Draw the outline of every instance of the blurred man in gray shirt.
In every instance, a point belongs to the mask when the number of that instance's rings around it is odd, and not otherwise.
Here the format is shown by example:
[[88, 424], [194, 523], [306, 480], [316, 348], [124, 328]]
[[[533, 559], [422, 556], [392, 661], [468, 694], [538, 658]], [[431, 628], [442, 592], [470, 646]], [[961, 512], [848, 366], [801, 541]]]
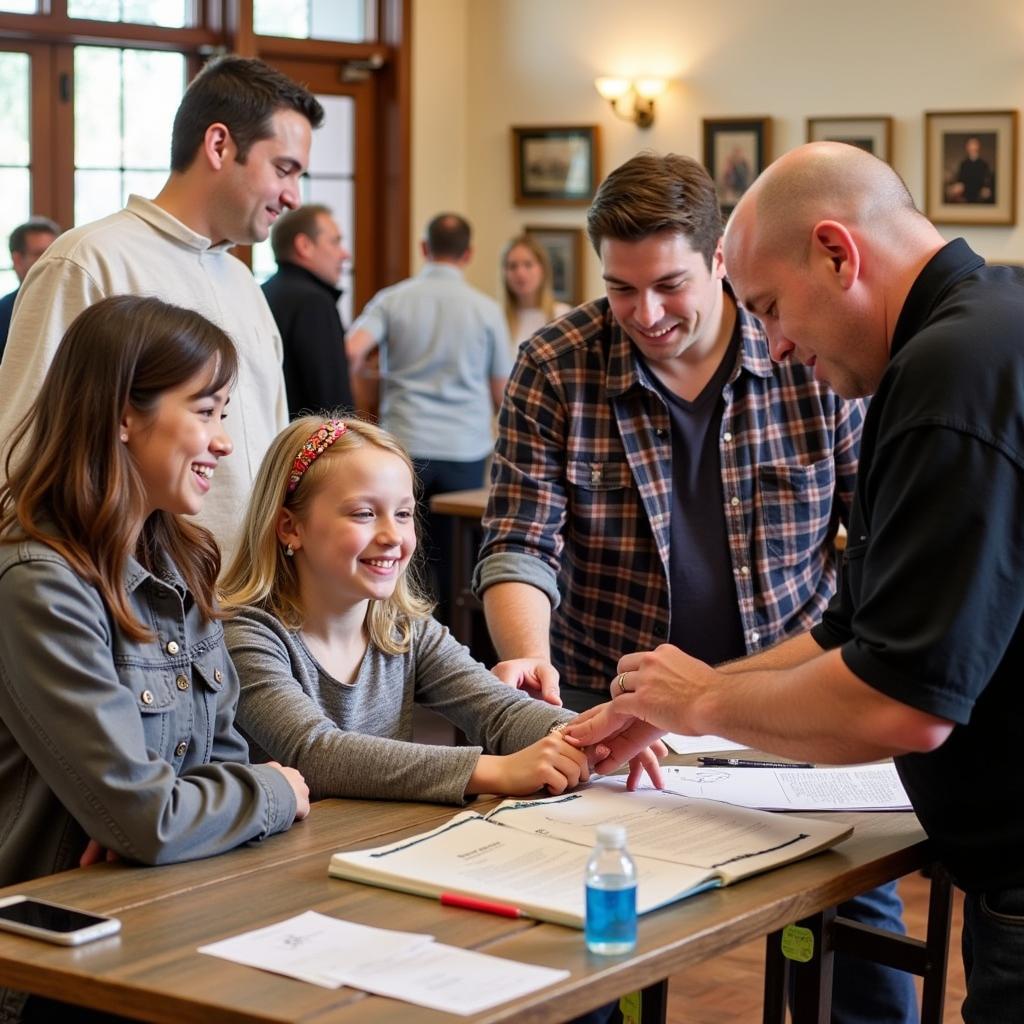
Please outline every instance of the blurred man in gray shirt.
[[[381, 424], [395, 435], [413, 455], [426, 503], [433, 494], [483, 486], [486, 461], [493, 447], [492, 418], [500, 403], [511, 364], [507, 325], [498, 303], [465, 283], [462, 273], [472, 257], [470, 224], [458, 214], [439, 214], [429, 222], [421, 248], [427, 263], [417, 275], [381, 291], [370, 301], [349, 332], [346, 343], [352, 377], [358, 380], [368, 355], [376, 347], [379, 353], [379, 410]], [[428, 561], [446, 566], [451, 564], [447, 532], [431, 520], [429, 527]]]

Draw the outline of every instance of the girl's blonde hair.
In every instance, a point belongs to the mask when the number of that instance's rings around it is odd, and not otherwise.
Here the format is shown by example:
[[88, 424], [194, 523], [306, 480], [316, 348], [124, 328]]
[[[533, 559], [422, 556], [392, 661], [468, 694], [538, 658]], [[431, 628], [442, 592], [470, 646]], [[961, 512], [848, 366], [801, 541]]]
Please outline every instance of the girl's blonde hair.
[[[298, 578], [293, 559], [286, 556], [275, 529], [281, 508], [287, 508], [301, 521], [307, 517], [310, 504], [346, 453], [371, 445], [398, 456], [407, 466], [415, 482], [415, 471], [408, 453], [394, 437], [379, 427], [357, 418], [329, 415], [300, 417], [278, 434], [260, 465], [244, 520], [240, 543], [234, 558], [221, 581], [221, 601], [226, 608], [233, 609], [252, 604], [276, 616], [288, 629], [301, 629], [305, 616], [300, 599]], [[393, 595], [384, 601], [371, 600], [366, 622], [373, 645], [387, 654], [400, 654], [410, 649], [412, 624], [430, 615], [433, 606], [423, 593], [417, 581], [418, 547], [416, 557], [399, 577]], [[294, 491], [286, 492], [293, 464], [302, 446], [328, 419], [342, 419], [348, 429], [306, 469]]]
[[537, 307], [541, 309], [547, 322], [555, 319], [554, 298], [552, 287], [552, 272], [550, 260], [546, 249], [533, 237], [526, 233], [510, 240], [501, 252], [501, 270], [504, 299], [504, 310], [510, 330], [514, 330], [518, 313], [517, 299], [509, 287], [505, 270], [507, 259], [514, 248], [521, 246], [527, 248], [533, 255], [542, 268], [543, 275], [537, 297]]

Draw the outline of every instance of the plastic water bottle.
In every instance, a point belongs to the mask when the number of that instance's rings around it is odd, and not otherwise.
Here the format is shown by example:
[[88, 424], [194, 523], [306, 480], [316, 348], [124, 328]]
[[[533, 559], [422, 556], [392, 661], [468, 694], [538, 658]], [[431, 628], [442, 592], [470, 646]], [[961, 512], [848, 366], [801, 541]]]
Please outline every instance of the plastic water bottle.
[[585, 939], [587, 947], [593, 954], [616, 955], [630, 952], [635, 948], [637, 928], [636, 894], [637, 878], [635, 863], [626, 848], [626, 828], [619, 825], [599, 825], [596, 830], [597, 842], [587, 863], [585, 874], [586, 907], [585, 926]]

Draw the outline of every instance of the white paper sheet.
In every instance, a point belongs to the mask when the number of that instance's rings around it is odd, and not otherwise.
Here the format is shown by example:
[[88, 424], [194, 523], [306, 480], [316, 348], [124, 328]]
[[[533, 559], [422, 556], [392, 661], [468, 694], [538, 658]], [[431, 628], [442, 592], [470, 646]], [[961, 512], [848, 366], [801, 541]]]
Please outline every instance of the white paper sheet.
[[201, 947], [198, 952], [295, 978], [329, 988], [337, 988], [348, 982], [336, 973], [356, 959], [397, 957], [406, 952], [433, 943], [432, 935], [385, 930], [356, 924], [310, 911], [285, 921]]
[[661, 738], [672, 751], [677, 754], [691, 754], [724, 751], [729, 750], [745, 749], [744, 744], [739, 744], [718, 736], [694, 736], [672, 733], [667, 733]]
[[345, 983], [360, 989], [458, 1015], [471, 1015], [512, 1000], [569, 976], [568, 971], [520, 963], [434, 942], [376, 962], [364, 961], [355, 970], [345, 969]]
[[310, 911], [287, 920], [199, 948], [199, 952], [329, 988], [339, 988], [344, 985], [450, 1013], [469, 1016], [551, 984], [569, 975], [568, 971], [530, 965], [435, 943], [432, 935], [386, 930], [363, 926]]
[[687, 796], [710, 799], [763, 810], [807, 811], [856, 811], [911, 810], [910, 802], [892, 762], [877, 764], [801, 769], [778, 769], [662, 766], [665, 789]]

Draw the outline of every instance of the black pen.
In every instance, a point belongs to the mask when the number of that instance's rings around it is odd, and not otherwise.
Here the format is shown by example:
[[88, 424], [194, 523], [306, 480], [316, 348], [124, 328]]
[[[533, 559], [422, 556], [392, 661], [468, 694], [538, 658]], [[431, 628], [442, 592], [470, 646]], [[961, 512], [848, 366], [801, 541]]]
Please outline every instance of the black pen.
[[811, 763], [791, 763], [701, 756], [697, 758], [701, 765], [707, 767], [767, 768], [775, 769], [811, 769], [816, 766]]

